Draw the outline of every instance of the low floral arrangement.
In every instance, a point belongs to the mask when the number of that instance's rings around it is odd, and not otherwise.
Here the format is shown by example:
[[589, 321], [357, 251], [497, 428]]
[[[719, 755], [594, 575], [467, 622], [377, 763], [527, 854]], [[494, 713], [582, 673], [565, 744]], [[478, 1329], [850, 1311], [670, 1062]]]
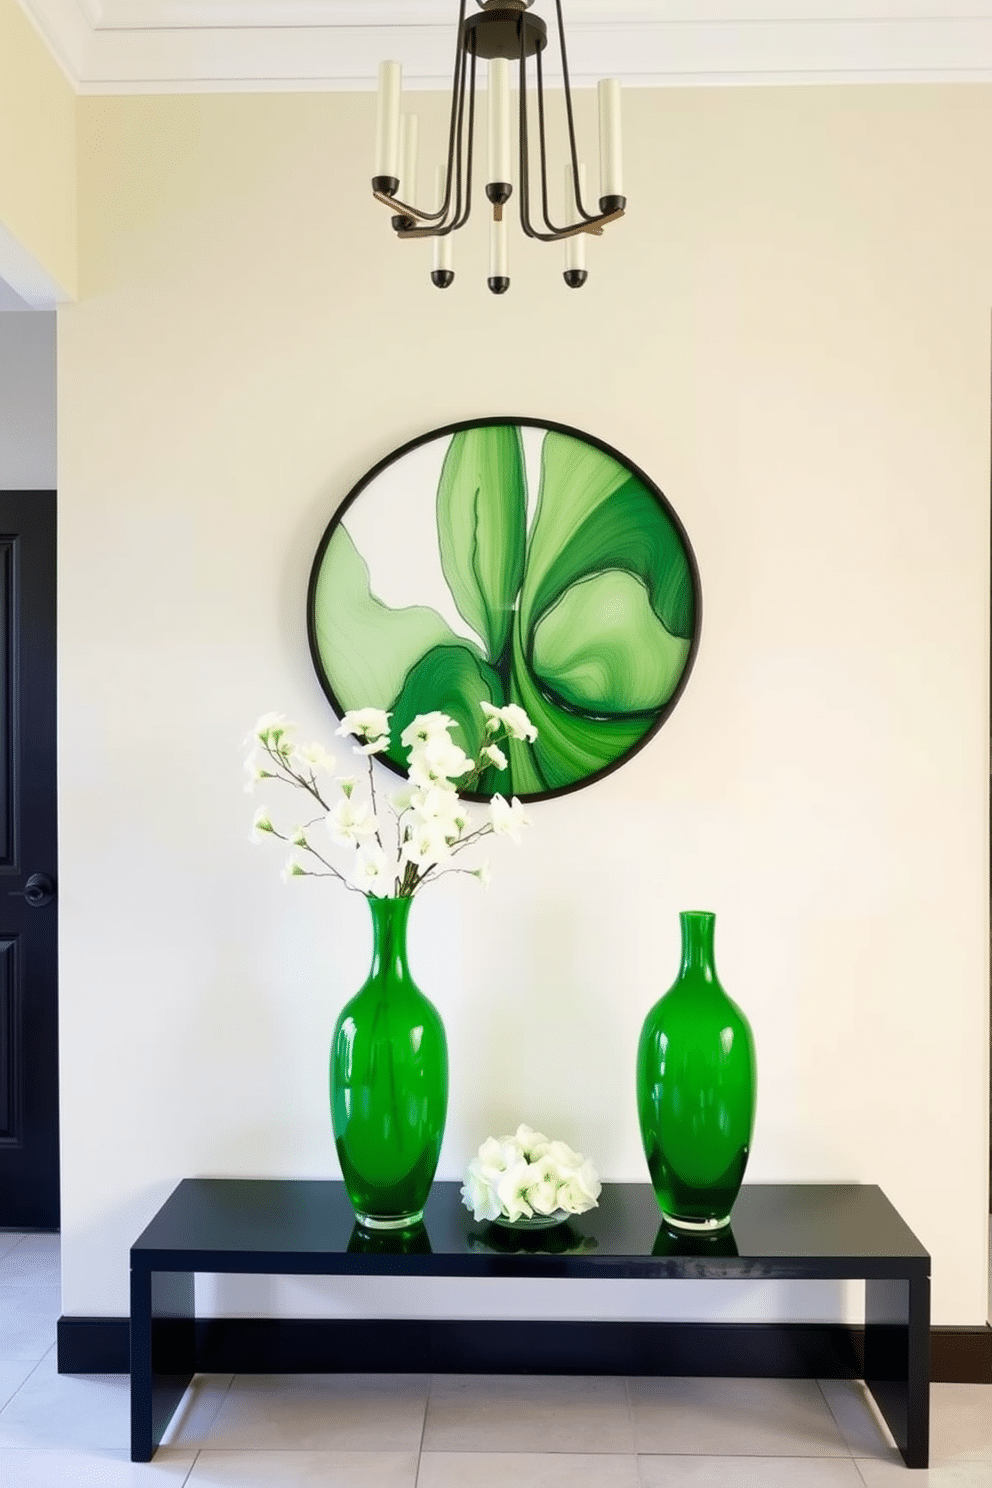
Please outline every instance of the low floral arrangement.
[[[264, 714], [249, 736], [250, 752], [245, 762], [249, 793], [261, 782], [275, 781], [302, 791], [317, 814], [285, 831], [278, 829], [264, 806], [255, 813], [250, 837], [255, 843], [270, 838], [289, 843], [294, 850], [282, 871], [285, 880], [303, 877], [331, 877], [367, 897], [412, 897], [427, 880], [451, 872], [466, 873], [487, 884], [488, 864], [473, 869], [449, 866], [459, 853], [490, 835], [506, 836], [518, 844], [529, 819], [517, 797], [492, 796], [483, 825], [473, 826], [458, 789], [470, 789], [485, 769], [506, 767], [506, 757], [499, 745], [508, 738], [532, 743], [538, 732], [522, 708], [513, 704], [502, 707], [483, 702], [486, 741], [474, 760], [451, 739], [456, 722], [440, 711], [417, 715], [399, 737], [408, 752], [408, 782], [387, 798], [394, 821], [389, 825], [380, 813], [373, 773], [373, 757], [390, 747], [389, 713], [372, 707], [346, 712], [335, 734], [358, 740], [352, 749], [368, 761], [367, 799], [356, 796], [356, 776], [338, 772], [335, 759], [319, 742], [300, 747], [294, 740], [295, 726], [279, 713]], [[330, 861], [315, 830], [325, 829], [334, 845], [352, 850], [352, 862], [345, 873]]]
[[464, 1205], [472, 1210], [476, 1221], [505, 1219], [511, 1222], [558, 1214], [577, 1215], [595, 1208], [602, 1188], [593, 1164], [562, 1141], [552, 1140], [522, 1123], [514, 1135], [487, 1139], [469, 1165], [461, 1192]]

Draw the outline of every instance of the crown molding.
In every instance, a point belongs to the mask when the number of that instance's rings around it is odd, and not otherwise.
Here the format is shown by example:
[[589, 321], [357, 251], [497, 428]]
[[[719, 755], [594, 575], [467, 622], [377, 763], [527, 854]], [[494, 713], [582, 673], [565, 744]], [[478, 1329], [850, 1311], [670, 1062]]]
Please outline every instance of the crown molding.
[[[387, 54], [404, 61], [404, 86], [413, 90], [449, 88], [456, 0], [19, 0], [79, 93], [86, 94], [242, 91], [314, 91], [372, 89], [379, 60]], [[588, 86], [607, 74], [633, 86], [711, 86], [879, 82], [992, 81], [992, 0], [963, 0], [943, 6], [931, 0], [745, 0], [589, 0], [568, 0], [565, 10], [571, 71], [576, 87]], [[548, 74], [553, 77], [556, 47], [550, 46]]]
[[[76, 0], [94, 29], [108, 30], [264, 27], [268, 29], [307, 27], [355, 27], [372, 29], [412, 25], [453, 27], [458, 11], [458, 0]], [[613, 0], [562, 0], [566, 26], [591, 23], [605, 28], [635, 23], [708, 25], [729, 23], [846, 22], [979, 20], [992, 18], [992, 8], [987, 0], [967, 0], [943, 5], [940, 0], [792, 0]], [[537, 3], [551, 26], [554, 16], [552, 0]], [[466, 0], [469, 13], [477, 9], [472, 0]]]

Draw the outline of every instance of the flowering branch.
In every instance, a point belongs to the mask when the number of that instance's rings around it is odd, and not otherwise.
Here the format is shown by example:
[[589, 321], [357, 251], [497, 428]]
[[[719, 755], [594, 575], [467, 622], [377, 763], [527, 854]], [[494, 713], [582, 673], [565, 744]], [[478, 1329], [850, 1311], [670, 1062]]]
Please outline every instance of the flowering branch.
[[[389, 713], [370, 707], [346, 712], [336, 733], [352, 739], [354, 752], [367, 757], [368, 801], [355, 799], [355, 777], [336, 775], [336, 760], [319, 744], [298, 747], [293, 740], [294, 726], [281, 714], [266, 714], [249, 736], [253, 749], [245, 763], [250, 792], [259, 781], [274, 779], [303, 790], [319, 805], [324, 815], [286, 833], [277, 830], [263, 807], [256, 813], [251, 832], [252, 842], [271, 835], [309, 854], [327, 871], [317, 872], [291, 857], [284, 870], [284, 877], [336, 877], [351, 890], [378, 897], [412, 897], [427, 880], [453, 871], [488, 881], [487, 866], [476, 870], [441, 866], [488, 835], [504, 835], [518, 843], [529, 821], [519, 799], [493, 795], [485, 823], [473, 827], [459, 789], [469, 791], [488, 768], [506, 769], [507, 760], [499, 743], [511, 738], [532, 743], [538, 733], [522, 708], [512, 704], [500, 708], [483, 701], [486, 740], [473, 760], [450, 738], [455, 721], [440, 711], [417, 716], [399, 738], [408, 751], [409, 786], [389, 800], [395, 817], [395, 858], [387, 860], [374, 775], [374, 757], [390, 748]], [[312, 843], [306, 833], [322, 819], [334, 843], [354, 852], [350, 873], [342, 873]], [[318, 772], [330, 777], [339, 794], [332, 806]]]

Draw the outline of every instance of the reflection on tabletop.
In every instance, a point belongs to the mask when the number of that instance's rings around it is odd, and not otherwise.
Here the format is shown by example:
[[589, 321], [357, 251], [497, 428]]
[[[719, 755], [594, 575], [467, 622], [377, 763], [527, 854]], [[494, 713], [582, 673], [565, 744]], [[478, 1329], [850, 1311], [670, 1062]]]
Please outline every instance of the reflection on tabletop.
[[394, 1254], [423, 1255], [433, 1254], [428, 1233], [424, 1224], [421, 1222], [403, 1229], [376, 1231], [368, 1230], [356, 1223], [348, 1243], [347, 1252], [353, 1254], [382, 1255]]
[[663, 1221], [659, 1229], [652, 1252], [652, 1256], [688, 1256], [705, 1257], [738, 1256], [739, 1252], [731, 1225], [717, 1231], [695, 1234], [676, 1230]]
[[594, 1237], [582, 1234], [573, 1222], [568, 1221], [547, 1229], [517, 1231], [491, 1223], [486, 1223], [481, 1231], [469, 1231], [467, 1238], [470, 1249], [487, 1251], [499, 1254], [563, 1255], [582, 1254], [596, 1249], [598, 1242]]

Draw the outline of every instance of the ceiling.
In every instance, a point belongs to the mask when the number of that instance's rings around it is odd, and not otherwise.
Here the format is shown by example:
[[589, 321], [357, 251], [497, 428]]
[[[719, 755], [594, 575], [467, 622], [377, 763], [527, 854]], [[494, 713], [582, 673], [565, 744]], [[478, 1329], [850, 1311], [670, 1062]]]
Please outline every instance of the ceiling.
[[[371, 89], [379, 60], [389, 55], [403, 61], [405, 87], [448, 87], [458, 0], [19, 0], [77, 91], [84, 94], [153, 92]], [[992, 0], [562, 0], [573, 80], [580, 86], [609, 74], [635, 86], [707, 85], [836, 82], [992, 80]], [[535, 11], [553, 23], [553, 0], [535, 0]]]

